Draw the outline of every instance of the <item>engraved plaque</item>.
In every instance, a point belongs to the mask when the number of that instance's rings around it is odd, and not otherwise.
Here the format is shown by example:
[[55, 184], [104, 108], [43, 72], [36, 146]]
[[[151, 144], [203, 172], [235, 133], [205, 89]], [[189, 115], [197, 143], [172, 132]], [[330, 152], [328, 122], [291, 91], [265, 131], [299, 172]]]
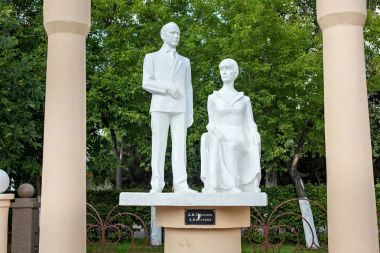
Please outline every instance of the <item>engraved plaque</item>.
[[185, 223], [185, 225], [215, 225], [215, 209], [185, 209], [184, 217]]

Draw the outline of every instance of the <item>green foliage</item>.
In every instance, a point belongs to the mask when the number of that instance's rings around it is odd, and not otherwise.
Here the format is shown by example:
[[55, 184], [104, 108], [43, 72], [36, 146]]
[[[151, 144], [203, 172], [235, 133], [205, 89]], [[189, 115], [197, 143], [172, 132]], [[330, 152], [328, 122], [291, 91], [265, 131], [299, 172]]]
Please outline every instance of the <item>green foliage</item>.
[[[101, 217], [104, 219], [108, 216], [112, 208], [118, 205], [119, 201], [119, 197], [120, 191], [114, 190], [98, 190], [100, 191], [92, 190], [88, 190], [87, 193], [87, 203], [94, 207]], [[120, 207], [115, 210], [110, 217], [116, 214], [123, 212], [129, 212], [137, 215], [144, 221], [146, 225], [150, 228], [150, 207], [135, 207], [129, 206], [127, 207]], [[133, 189], [128, 189], [129, 192], [142, 191], [138, 187]], [[129, 224], [130, 220], [120, 220]], [[87, 211], [92, 212], [88, 206]], [[93, 219], [89, 221], [94, 222]]]
[[[308, 196], [311, 201], [311, 205], [314, 217], [316, 228], [325, 227], [327, 223], [326, 208], [326, 185], [320, 185], [316, 186], [310, 184], [306, 186]], [[112, 207], [118, 204], [120, 191], [112, 190], [102, 190], [98, 191], [90, 190], [87, 193], [87, 202], [95, 207], [95, 208], [104, 219], [107, 216]], [[271, 213], [278, 205], [287, 200], [296, 198], [295, 190], [293, 185], [289, 185], [285, 186], [266, 188], [262, 190], [268, 194], [269, 204], [267, 207], [261, 207], [257, 208], [261, 215], [268, 219]], [[299, 236], [302, 241], [304, 237], [301, 219], [295, 215], [287, 215], [278, 219], [274, 224], [285, 224], [297, 229], [300, 233]], [[150, 221], [150, 207], [120, 207], [115, 214], [118, 212], [130, 212], [135, 214], [142, 218], [149, 227]], [[286, 212], [291, 212], [300, 214], [298, 202], [296, 200], [285, 205], [274, 212], [272, 218]], [[141, 191], [144, 189], [136, 188], [125, 190], [125, 191], [136, 192]], [[319, 239], [322, 243], [326, 243], [326, 238], [322, 233]], [[380, 198], [380, 186], [377, 191], [377, 194]], [[252, 214], [256, 213], [251, 209]], [[291, 236], [288, 240], [293, 239]]]
[[[327, 224], [327, 212], [326, 214], [327, 198], [326, 185], [316, 185], [308, 184], [306, 187], [308, 196], [311, 204], [316, 228], [325, 228]], [[267, 188], [263, 188], [262, 191], [268, 194], [269, 205], [266, 207], [258, 207], [257, 209], [264, 218], [268, 219], [275, 208], [285, 201], [296, 198], [295, 190], [293, 185], [288, 185], [286, 186], [273, 187]], [[90, 190], [87, 193], [87, 202], [95, 207], [102, 217], [106, 217], [112, 207], [118, 204], [120, 191], [112, 190], [104, 190], [100, 191]], [[274, 224], [285, 224], [297, 229], [300, 233], [300, 239], [303, 240], [303, 230], [300, 218], [294, 215], [288, 215], [279, 218]], [[127, 211], [136, 214], [142, 218], [147, 225], [150, 224], [150, 207], [123, 207], [118, 211]], [[272, 214], [272, 219], [276, 216], [288, 212], [300, 214], [298, 202], [296, 200], [284, 205]], [[377, 210], [380, 210], [380, 184], [377, 184], [375, 189], [376, 193], [376, 201]], [[327, 240], [326, 235], [322, 233], [319, 233], [318, 238], [322, 244], [326, 244]], [[144, 190], [139, 188], [132, 188], [124, 191], [136, 192]], [[255, 211], [251, 209], [252, 214], [255, 215]], [[251, 220], [252, 224], [255, 220]], [[291, 237], [287, 239], [292, 239]]]
[[[375, 176], [378, 177], [380, 176], [380, 110], [380, 42], [378, 38], [378, 34], [380, 33], [380, 14], [373, 9], [368, 11], [368, 16], [366, 25], [365, 29], [366, 51], [366, 64], [368, 84], [369, 96], [369, 111], [371, 131], [371, 135], [372, 145]], [[370, 1], [374, 6], [374, 1]], [[377, 1], [377, 7], [379, 4]]]
[[368, 88], [370, 93], [375, 93], [373, 92], [379, 93], [380, 91], [380, 41], [378, 40], [378, 36], [380, 32], [380, 15], [375, 11], [369, 10], [368, 13], [367, 22], [365, 27], [366, 53], [366, 64], [368, 83]]
[[375, 163], [375, 170], [379, 173], [380, 167], [378, 169], [375, 162], [380, 163], [380, 130], [379, 132], [380, 124], [380, 92], [371, 96], [370, 95], [369, 105], [369, 109], [371, 128], [372, 150], [373, 148], [373, 159]]
[[[299, 206], [294, 186], [292, 185], [278, 187], [264, 188], [263, 192], [267, 192], [269, 203], [267, 207], [260, 207], [256, 209], [267, 219], [271, 221], [277, 220], [271, 225], [278, 224], [287, 225], [295, 229], [299, 232], [299, 238], [302, 242], [304, 239], [303, 232], [302, 219], [295, 214], [300, 214]], [[327, 227], [327, 219], [326, 206], [327, 202], [326, 193], [326, 185], [317, 185], [307, 184], [306, 187], [307, 194], [312, 210], [316, 229]], [[318, 238], [322, 244], [327, 244], [327, 238], [326, 234], [321, 233]], [[287, 241], [297, 242], [293, 232], [286, 237]], [[294, 200], [280, 206], [280, 204], [293, 198]], [[289, 214], [282, 216], [281, 215], [287, 213]], [[274, 218], [279, 215], [278, 219]]]
[[33, 183], [40, 174], [42, 158], [43, 106], [44, 102], [45, 82], [46, 37], [42, 25], [42, 3], [38, 1], [29, 0], [25, 1], [0, 1], [0, 137], [0, 168], [8, 172], [17, 188], [20, 183], [27, 182]]

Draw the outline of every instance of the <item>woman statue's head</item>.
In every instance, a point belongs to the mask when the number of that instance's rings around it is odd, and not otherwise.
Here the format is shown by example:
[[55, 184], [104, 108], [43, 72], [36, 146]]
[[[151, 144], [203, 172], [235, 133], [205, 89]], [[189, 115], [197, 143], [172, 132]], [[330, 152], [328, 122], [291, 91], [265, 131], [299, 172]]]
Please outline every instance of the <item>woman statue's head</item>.
[[221, 61], [221, 62], [219, 65], [220, 72], [221, 78], [223, 82], [233, 82], [238, 77], [239, 71], [238, 65], [236, 61], [232, 59], [228, 58]]

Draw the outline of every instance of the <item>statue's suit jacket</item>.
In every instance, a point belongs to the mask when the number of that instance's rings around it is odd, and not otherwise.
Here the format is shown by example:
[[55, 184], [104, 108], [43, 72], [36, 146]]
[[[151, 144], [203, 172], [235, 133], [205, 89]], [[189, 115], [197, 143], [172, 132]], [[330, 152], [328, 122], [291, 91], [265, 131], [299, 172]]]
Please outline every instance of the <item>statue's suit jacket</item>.
[[[186, 113], [188, 121], [188, 126], [192, 124], [193, 118], [193, 93], [191, 79], [191, 68], [189, 59], [176, 53], [176, 59], [173, 65], [174, 60], [169, 58], [170, 56], [166, 53], [164, 47], [157, 52], [146, 54], [144, 61], [143, 72], [143, 88], [152, 94], [150, 112], [182, 112]], [[169, 83], [180, 91], [182, 96], [178, 99], [174, 98], [165, 91]]]

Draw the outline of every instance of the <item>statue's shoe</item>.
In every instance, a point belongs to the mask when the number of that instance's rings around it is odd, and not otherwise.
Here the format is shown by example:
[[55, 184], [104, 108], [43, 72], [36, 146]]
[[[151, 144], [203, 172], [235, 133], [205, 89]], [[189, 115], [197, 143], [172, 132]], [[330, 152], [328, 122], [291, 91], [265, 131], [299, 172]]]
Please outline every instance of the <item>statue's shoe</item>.
[[163, 191], [161, 190], [160, 190], [152, 188], [150, 191], [150, 193], [160, 193]]
[[216, 193], [216, 190], [213, 188], [203, 188], [202, 191], [202, 193]]
[[242, 191], [242, 190], [236, 187], [232, 187], [229, 191], [226, 192], [231, 193], [241, 193]]

